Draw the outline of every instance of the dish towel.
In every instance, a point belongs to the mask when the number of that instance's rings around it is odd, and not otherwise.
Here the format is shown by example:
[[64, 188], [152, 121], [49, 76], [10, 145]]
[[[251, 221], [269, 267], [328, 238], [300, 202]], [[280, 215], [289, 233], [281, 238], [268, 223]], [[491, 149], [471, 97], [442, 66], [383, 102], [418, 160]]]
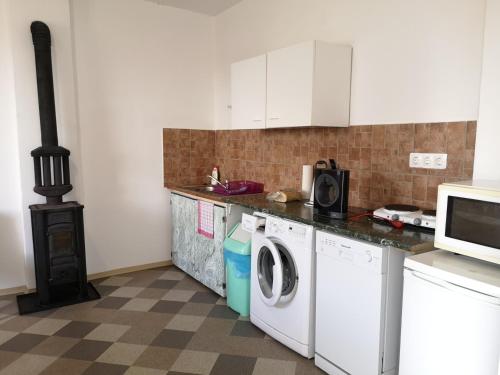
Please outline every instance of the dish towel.
[[211, 239], [214, 238], [214, 222], [213, 218], [214, 212], [214, 204], [207, 202], [198, 200], [198, 226], [197, 230], [199, 234]]

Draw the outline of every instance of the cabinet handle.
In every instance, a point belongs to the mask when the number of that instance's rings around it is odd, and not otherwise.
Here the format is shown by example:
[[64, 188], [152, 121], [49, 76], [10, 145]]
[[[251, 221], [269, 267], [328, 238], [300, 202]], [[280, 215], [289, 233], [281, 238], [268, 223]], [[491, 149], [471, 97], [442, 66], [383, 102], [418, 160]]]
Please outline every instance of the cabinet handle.
[[253, 119], [253, 122], [260, 122], [263, 120], [261, 119]]
[[269, 120], [276, 120], [280, 119], [280, 117], [270, 117]]

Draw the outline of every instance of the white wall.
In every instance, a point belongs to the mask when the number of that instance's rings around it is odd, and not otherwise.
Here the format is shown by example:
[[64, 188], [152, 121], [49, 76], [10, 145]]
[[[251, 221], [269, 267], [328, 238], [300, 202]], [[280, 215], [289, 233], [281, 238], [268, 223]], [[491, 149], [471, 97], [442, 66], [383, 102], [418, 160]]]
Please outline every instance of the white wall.
[[209, 17], [141, 0], [74, 0], [72, 2], [82, 151], [84, 176], [87, 261], [90, 273], [170, 259], [170, 213], [168, 192], [163, 186], [162, 127], [196, 128], [213, 128], [213, 20]]
[[500, 0], [488, 0], [485, 24], [484, 53], [479, 116], [476, 141], [474, 171], [474, 178], [481, 179], [489, 179], [500, 180], [500, 151], [499, 147], [500, 137]]
[[[41, 20], [48, 24], [52, 33], [52, 55], [58, 126], [60, 144], [71, 150], [70, 164], [74, 191], [65, 196], [65, 200], [75, 199], [84, 204], [88, 273], [94, 273], [170, 259], [170, 220], [167, 190], [163, 188], [162, 127], [213, 128], [213, 18], [140, 0], [22, 0], [1, 0], [0, 68], [2, 109], [5, 102], [7, 110], [0, 112], [2, 127], [0, 168], [3, 174], [13, 183], [2, 187], [0, 202], [1, 245], [0, 262], [0, 289], [23, 285], [35, 286], [29, 204], [44, 202], [44, 198], [33, 192], [34, 180], [31, 150], [40, 145], [40, 136], [34, 55], [29, 27], [32, 21]], [[7, 259], [10, 263], [8, 273], [1, 268]]]
[[33, 164], [29, 151], [41, 145], [34, 53], [30, 30], [31, 21], [38, 20], [46, 22], [52, 31], [52, 53], [56, 114], [58, 123], [59, 143], [71, 151], [70, 164], [72, 180], [75, 190], [66, 196], [65, 200], [82, 199], [81, 186], [80, 160], [77, 121], [75, 103], [75, 93], [70, 21], [68, 0], [22, 0], [7, 0], [8, 32], [13, 64], [13, 76], [15, 99], [16, 122], [18, 137], [18, 151], [20, 176], [21, 210], [23, 215], [25, 252], [26, 282], [29, 287], [34, 287], [34, 267], [29, 204], [45, 202], [44, 198], [33, 192], [34, 181]]
[[[0, 97], [3, 109], [0, 113], [0, 170], [13, 182], [0, 188], [0, 289], [23, 284], [22, 252], [24, 247], [27, 284], [34, 286], [31, 229], [28, 205], [45, 200], [32, 191], [34, 183], [32, 161], [29, 152], [40, 144], [40, 136], [33, 49], [28, 25], [36, 19], [47, 22], [53, 33], [53, 59], [57, 115], [60, 144], [71, 150], [72, 181], [76, 189], [65, 198], [76, 199], [85, 204], [86, 235], [89, 273], [165, 260], [170, 258], [170, 217], [167, 190], [163, 188], [161, 129], [165, 127], [200, 128], [227, 127], [229, 119], [229, 66], [232, 62], [304, 40], [315, 39], [352, 44], [354, 48], [352, 122], [358, 124], [468, 120], [476, 118], [481, 65], [484, 0], [397, 1], [393, 0], [368, 1], [296, 0], [246, 0], [213, 19], [209, 17], [140, 0], [0, 0]], [[486, 54], [477, 150], [476, 173], [491, 176], [490, 159], [498, 155], [493, 139], [498, 139], [498, 81], [498, 26], [492, 20], [499, 15], [499, 0], [489, 0], [485, 48]], [[6, 272], [3, 266], [8, 259], [10, 267]]]
[[218, 128], [227, 128], [230, 120], [230, 114], [227, 106], [230, 102], [229, 81], [230, 63], [302, 41], [314, 39], [346, 44], [354, 46], [352, 85], [351, 124], [373, 124], [419, 122], [434, 122], [477, 119], [478, 99], [481, 65], [484, 7], [485, 0], [374, 0], [245, 0], [216, 17], [216, 95], [215, 123]]
[[21, 197], [17, 130], [12, 59], [7, 15], [8, 11], [8, 5], [6, 0], [0, 0], [0, 101], [1, 105], [0, 116], [0, 172], [2, 177], [0, 185], [0, 289], [16, 287], [25, 284], [24, 256], [23, 211], [21, 204]]

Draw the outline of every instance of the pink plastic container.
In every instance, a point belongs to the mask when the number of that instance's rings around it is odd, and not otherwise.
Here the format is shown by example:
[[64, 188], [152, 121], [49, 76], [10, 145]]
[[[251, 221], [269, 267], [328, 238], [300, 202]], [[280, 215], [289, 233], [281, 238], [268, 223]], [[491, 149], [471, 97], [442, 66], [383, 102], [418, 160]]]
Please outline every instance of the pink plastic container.
[[245, 180], [239, 180], [235, 181], [230, 181], [228, 184], [227, 189], [225, 189], [219, 185], [214, 186], [214, 192], [223, 195], [228, 195], [251, 194], [256, 194], [264, 192], [264, 184], [257, 182]]

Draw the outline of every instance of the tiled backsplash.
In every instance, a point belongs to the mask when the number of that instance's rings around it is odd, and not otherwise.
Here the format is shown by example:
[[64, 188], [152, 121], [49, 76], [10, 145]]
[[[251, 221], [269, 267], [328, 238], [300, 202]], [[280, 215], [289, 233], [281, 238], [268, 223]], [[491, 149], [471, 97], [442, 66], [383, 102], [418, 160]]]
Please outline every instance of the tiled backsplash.
[[205, 130], [173, 129], [163, 129], [164, 180], [164, 185], [171, 184], [185, 185], [206, 183], [208, 182], [206, 176], [210, 174], [215, 163], [214, 159], [215, 131]]
[[[207, 182], [206, 175], [210, 173], [214, 164], [219, 165], [223, 179], [247, 179], [264, 182], [267, 192], [287, 188], [300, 190], [302, 164], [313, 164], [318, 160], [336, 159], [340, 167], [351, 170], [349, 205], [370, 208], [375, 208], [391, 202], [416, 204], [424, 208], [435, 208], [437, 187], [442, 182], [472, 178], [476, 127], [476, 121], [468, 122], [421, 124], [354, 126], [346, 128], [309, 128], [253, 130], [227, 130], [215, 131], [164, 129], [164, 156], [165, 184], [194, 184]], [[446, 170], [433, 170], [409, 168], [409, 152], [448, 153], [448, 164]]]

